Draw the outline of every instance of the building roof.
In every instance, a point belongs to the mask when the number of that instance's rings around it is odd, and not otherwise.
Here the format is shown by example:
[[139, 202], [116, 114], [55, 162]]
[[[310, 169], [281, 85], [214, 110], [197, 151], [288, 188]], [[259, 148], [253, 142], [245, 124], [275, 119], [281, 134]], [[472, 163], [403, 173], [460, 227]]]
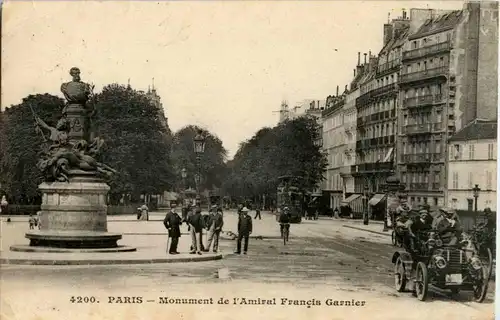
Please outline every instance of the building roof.
[[482, 140], [491, 139], [497, 139], [497, 121], [486, 120], [476, 119], [467, 125], [461, 130], [454, 135], [449, 139], [450, 142], [457, 141]]
[[460, 22], [463, 15], [463, 10], [456, 10], [445, 14], [440, 15], [434, 18], [428, 19], [416, 32], [409, 36], [409, 40], [414, 39], [428, 35], [452, 29]]
[[409, 26], [403, 26], [397, 33], [395, 37], [391, 37], [391, 38], [381, 50], [378, 54], [386, 54], [390, 52], [392, 50], [401, 46], [405, 43], [405, 41], [408, 36], [410, 28]]

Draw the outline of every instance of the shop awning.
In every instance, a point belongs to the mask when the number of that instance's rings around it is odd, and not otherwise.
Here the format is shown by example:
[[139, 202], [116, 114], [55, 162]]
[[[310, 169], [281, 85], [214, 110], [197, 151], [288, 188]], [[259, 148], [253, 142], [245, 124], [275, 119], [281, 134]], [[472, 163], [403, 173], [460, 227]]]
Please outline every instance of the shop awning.
[[389, 162], [393, 159], [392, 158], [394, 148], [391, 147], [386, 155], [384, 159], [384, 162]]
[[377, 205], [378, 203], [384, 199], [385, 195], [386, 194], [376, 194], [369, 200], [369, 204], [373, 206]]
[[362, 194], [353, 194], [341, 202], [341, 205], [346, 206], [348, 205], [353, 201], [362, 196], [360, 195]]

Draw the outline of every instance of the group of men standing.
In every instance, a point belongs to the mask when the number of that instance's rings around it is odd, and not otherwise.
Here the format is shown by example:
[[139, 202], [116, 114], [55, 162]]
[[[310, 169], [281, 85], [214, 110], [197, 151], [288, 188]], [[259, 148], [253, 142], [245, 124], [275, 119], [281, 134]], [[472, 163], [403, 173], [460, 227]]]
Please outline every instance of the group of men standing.
[[[170, 241], [170, 245], [167, 249], [169, 254], [179, 254], [178, 249], [178, 244], [181, 233], [180, 227], [183, 223], [187, 223], [191, 241], [191, 247], [190, 254], [196, 254], [200, 255], [204, 252], [209, 252], [211, 248], [213, 253], [218, 253], [220, 234], [224, 225], [223, 213], [221, 208], [216, 205], [212, 206], [209, 211], [209, 215], [202, 215], [200, 207], [192, 205], [185, 209], [181, 217], [177, 212], [176, 204], [174, 203], [169, 211], [164, 218], [163, 223], [168, 232], [168, 236]], [[237, 230], [238, 230], [236, 254], [247, 254], [249, 238], [253, 228], [252, 218], [248, 214], [249, 210], [241, 205], [238, 209], [238, 219]], [[207, 246], [204, 246], [202, 234], [203, 234], [203, 229], [207, 229]], [[242, 242], [244, 242], [242, 253]]]
[[[181, 235], [180, 226], [184, 223], [188, 224], [188, 228], [192, 242], [191, 247], [190, 254], [202, 254], [202, 252], [209, 252], [211, 246], [214, 253], [218, 252], [218, 248], [220, 233], [224, 224], [222, 212], [222, 209], [215, 205], [212, 206], [208, 216], [203, 216], [201, 213], [201, 208], [194, 205], [188, 207], [182, 218], [176, 211], [176, 204], [174, 203], [163, 221], [164, 226], [168, 231], [168, 236], [171, 240], [170, 247], [168, 249], [169, 254], [180, 254], [177, 250], [178, 246], [178, 242]], [[207, 248], [203, 244], [203, 236], [202, 238], [203, 229], [206, 229], [208, 233], [208, 239]]]

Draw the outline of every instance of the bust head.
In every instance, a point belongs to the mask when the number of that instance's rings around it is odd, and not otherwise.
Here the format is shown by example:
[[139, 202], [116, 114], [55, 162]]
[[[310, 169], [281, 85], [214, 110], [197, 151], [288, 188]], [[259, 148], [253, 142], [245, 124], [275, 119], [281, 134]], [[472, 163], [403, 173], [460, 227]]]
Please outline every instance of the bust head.
[[76, 67], [74, 67], [70, 69], [70, 72], [69, 72], [72, 77], [74, 82], [79, 82], [81, 80], [80, 75], [80, 69]]

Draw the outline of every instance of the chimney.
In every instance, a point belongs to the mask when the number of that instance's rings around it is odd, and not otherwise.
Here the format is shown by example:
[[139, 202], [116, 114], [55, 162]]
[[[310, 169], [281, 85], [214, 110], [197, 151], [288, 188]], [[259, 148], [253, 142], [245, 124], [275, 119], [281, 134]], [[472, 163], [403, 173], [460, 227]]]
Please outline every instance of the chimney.
[[347, 93], [348, 91], [348, 85], [345, 85], [345, 91], [343, 92]]
[[339, 94], [339, 87], [337, 84], [336, 91], [336, 96], [340, 95]]
[[357, 66], [361, 65], [360, 64], [360, 52], [358, 52], [358, 59]]
[[353, 69], [353, 76], [356, 77], [356, 69]]
[[364, 64], [368, 63], [367, 62], [367, 53], [364, 53]]
[[384, 46], [391, 40], [393, 32], [393, 26], [390, 24], [384, 24], [383, 35], [383, 42]]
[[369, 59], [372, 57], [371, 50], [369, 50]]
[[403, 14], [403, 20], [406, 20], [407, 16], [407, 14], [405, 10], [403, 8], [402, 16]]

